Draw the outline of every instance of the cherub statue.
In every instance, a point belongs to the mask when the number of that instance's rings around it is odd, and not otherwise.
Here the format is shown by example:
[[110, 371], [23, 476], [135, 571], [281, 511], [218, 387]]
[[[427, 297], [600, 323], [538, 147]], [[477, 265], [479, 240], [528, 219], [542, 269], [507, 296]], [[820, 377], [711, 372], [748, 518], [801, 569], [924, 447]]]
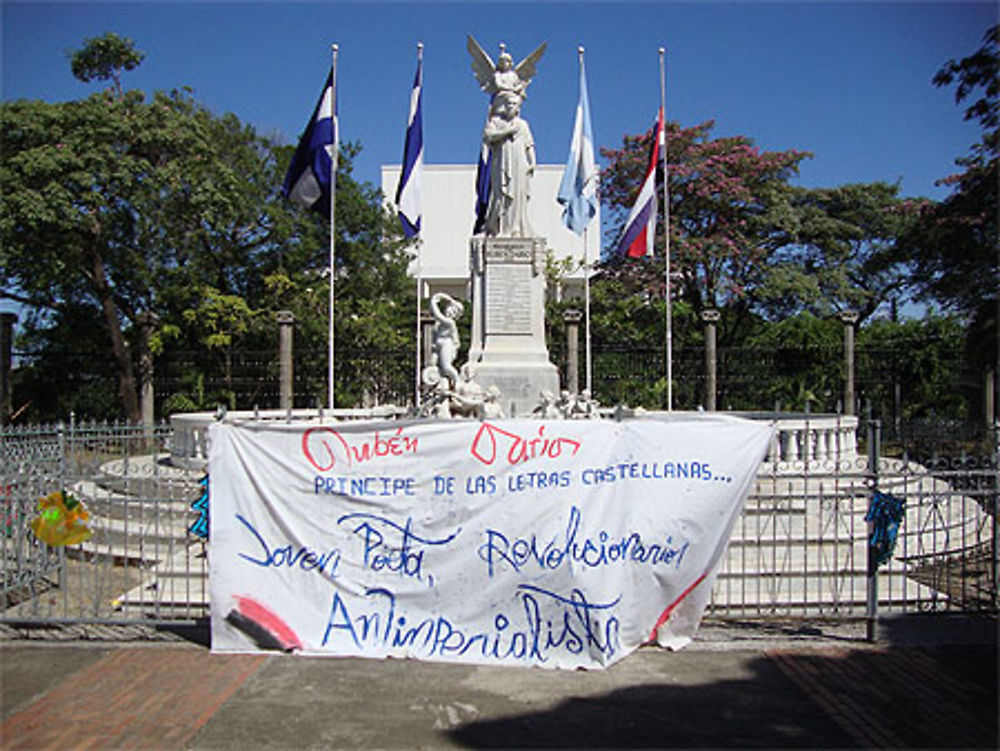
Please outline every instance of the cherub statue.
[[570, 419], [593, 419], [599, 417], [599, 403], [593, 398], [590, 390], [584, 388], [575, 400], [569, 415]]
[[473, 71], [482, 89], [491, 96], [491, 117], [497, 101], [497, 93], [515, 94], [520, 106], [526, 95], [526, 90], [536, 72], [536, 65], [546, 50], [547, 44], [543, 43], [515, 67], [511, 55], [507, 52], [504, 44], [500, 44], [501, 52], [495, 65], [492, 59], [470, 34], [467, 38], [467, 49], [470, 55]]
[[558, 407], [556, 398], [549, 390], [544, 390], [540, 392], [540, 403], [534, 408], [533, 413], [544, 419], [559, 419], [563, 416]]
[[490, 106], [482, 137], [491, 154], [490, 195], [486, 214], [485, 231], [488, 236], [507, 236], [528, 237], [534, 234], [530, 225], [527, 208], [531, 193], [530, 182], [534, 172], [536, 161], [534, 141], [528, 124], [519, 114], [526, 95], [526, 90], [536, 71], [536, 65], [546, 49], [545, 42], [515, 67], [512, 58], [501, 44], [501, 53], [496, 64], [474, 39], [469, 35], [467, 45], [471, 57], [473, 70], [482, 89], [491, 95]]

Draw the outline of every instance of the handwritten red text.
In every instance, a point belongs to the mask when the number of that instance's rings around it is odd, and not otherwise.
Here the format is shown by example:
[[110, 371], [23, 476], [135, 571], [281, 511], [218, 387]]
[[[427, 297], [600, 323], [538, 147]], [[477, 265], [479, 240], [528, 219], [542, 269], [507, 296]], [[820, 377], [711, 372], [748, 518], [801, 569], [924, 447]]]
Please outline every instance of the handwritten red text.
[[549, 438], [544, 435], [545, 425], [539, 426], [536, 437], [524, 437], [498, 427], [485, 421], [476, 433], [471, 446], [471, 455], [486, 465], [491, 465], [496, 461], [498, 454], [506, 450], [506, 459], [510, 466], [536, 459], [555, 459], [565, 454], [572, 456], [576, 454], [580, 447], [580, 442], [570, 438], [563, 437]]
[[344, 435], [330, 427], [322, 426], [308, 429], [302, 435], [302, 451], [307, 460], [320, 472], [327, 472], [339, 464], [349, 467], [356, 463], [363, 463], [386, 457], [396, 457], [416, 453], [418, 449], [418, 439], [414, 437], [404, 436], [402, 427], [385, 437], [376, 431], [373, 438], [357, 441], [360, 436]]

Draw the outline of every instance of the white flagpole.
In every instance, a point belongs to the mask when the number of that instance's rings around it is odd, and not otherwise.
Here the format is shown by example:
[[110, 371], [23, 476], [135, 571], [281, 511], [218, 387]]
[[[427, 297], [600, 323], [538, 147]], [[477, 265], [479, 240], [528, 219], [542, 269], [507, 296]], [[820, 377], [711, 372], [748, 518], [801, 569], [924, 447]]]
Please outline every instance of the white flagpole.
[[338, 158], [336, 151], [339, 141], [339, 126], [337, 110], [337, 67], [338, 45], [334, 43], [331, 47], [332, 57], [331, 94], [332, 117], [334, 124], [334, 137], [332, 147], [334, 151], [331, 157], [330, 195], [329, 277], [328, 328], [328, 403], [331, 410], [335, 409], [334, 390], [334, 296], [335, 274], [335, 212], [336, 174]]
[[591, 266], [588, 256], [588, 231], [586, 227], [583, 234], [584, 242], [585, 319], [585, 345], [586, 367], [586, 388], [590, 397], [593, 398], [592, 379], [592, 360], [591, 337], [591, 312], [590, 289], [589, 279]]
[[421, 397], [420, 393], [421, 387], [422, 355], [422, 328], [421, 324], [422, 308], [422, 277], [421, 250], [422, 238], [418, 237], [416, 247], [416, 263], [417, 267], [416, 282], [416, 363], [414, 404], [418, 410], [421, 405]]
[[[593, 397], [592, 382], [592, 369], [591, 332], [590, 287], [589, 281], [590, 273], [590, 264], [588, 254], [588, 223], [584, 228], [583, 237], [583, 255], [585, 306], [585, 354], [586, 360], [585, 383], [589, 395]], [[582, 46], [578, 46], [578, 57], [581, 73], [584, 66], [584, 53], [586, 49]]]
[[663, 190], [665, 241], [665, 296], [666, 318], [666, 367], [667, 389], [667, 411], [672, 411], [673, 407], [672, 328], [671, 260], [670, 247], [670, 211], [666, 147], [666, 85], [665, 62], [665, 48], [661, 47], [659, 50], [660, 74], [662, 130], [659, 136], [661, 140], [660, 145], [663, 170]]
[[[423, 223], [421, 220], [421, 231], [417, 234], [416, 251], [417, 279], [416, 294], [416, 363], [414, 404], [418, 410], [421, 405], [421, 397], [420, 393], [422, 364], [422, 327], [421, 323], [422, 307], [422, 260], [421, 256], [422, 244], [422, 227]], [[419, 41], [417, 45], [418, 63], [418, 69], [422, 67], [423, 43]], [[421, 87], [420, 96], [422, 101], [422, 68], [421, 71]]]

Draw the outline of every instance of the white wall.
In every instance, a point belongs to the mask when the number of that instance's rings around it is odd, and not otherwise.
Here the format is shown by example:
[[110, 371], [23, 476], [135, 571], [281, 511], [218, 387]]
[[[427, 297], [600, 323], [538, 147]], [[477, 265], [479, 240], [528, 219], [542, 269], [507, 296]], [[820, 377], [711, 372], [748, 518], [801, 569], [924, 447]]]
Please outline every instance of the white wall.
[[[464, 295], [469, 277], [469, 244], [475, 219], [475, 165], [429, 165], [424, 166], [422, 237], [420, 256], [423, 277], [432, 291], [441, 290]], [[546, 238], [548, 251], [558, 260], [568, 256], [573, 257], [575, 270], [566, 280], [567, 293], [575, 294], [581, 286], [582, 276], [579, 266], [582, 259], [584, 238], [571, 232], [562, 224], [562, 208], [556, 197], [564, 169], [564, 165], [538, 165], [535, 172], [530, 207], [530, 218], [536, 234]], [[401, 167], [397, 165], [382, 165], [382, 189], [388, 204], [394, 209], [394, 200]], [[600, 209], [586, 231], [587, 261], [594, 264], [600, 256]], [[411, 263], [410, 274], [416, 277], [416, 265]]]

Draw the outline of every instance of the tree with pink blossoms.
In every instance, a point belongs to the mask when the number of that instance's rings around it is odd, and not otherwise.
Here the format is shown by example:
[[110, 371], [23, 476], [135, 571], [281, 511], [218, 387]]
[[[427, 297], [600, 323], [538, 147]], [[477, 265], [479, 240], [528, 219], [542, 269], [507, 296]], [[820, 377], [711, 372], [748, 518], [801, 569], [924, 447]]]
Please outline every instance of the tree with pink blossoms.
[[[687, 302], [695, 312], [745, 302], [765, 276], [766, 264], [775, 250], [785, 244], [794, 228], [793, 189], [788, 180], [797, 174], [799, 163], [810, 154], [794, 150], [776, 152], [762, 151], [746, 136], [711, 138], [712, 121], [689, 127], [667, 122], [667, 168], [669, 176], [671, 265], [675, 296]], [[601, 149], [608, 164], [602, 175], [602, 198], [613, 218], [607, 243], [613, 243], [633, 202], [645, 171], [652, 131], [640, 135], [624, 137], [621, 149]], [[606, 276], [644, 287], [647, 295], [660, 299], [664, 298], [663, 215], [660, 211], [657, 228], [657, 261], [621, 264], [612, 262], [605, 266]]]

